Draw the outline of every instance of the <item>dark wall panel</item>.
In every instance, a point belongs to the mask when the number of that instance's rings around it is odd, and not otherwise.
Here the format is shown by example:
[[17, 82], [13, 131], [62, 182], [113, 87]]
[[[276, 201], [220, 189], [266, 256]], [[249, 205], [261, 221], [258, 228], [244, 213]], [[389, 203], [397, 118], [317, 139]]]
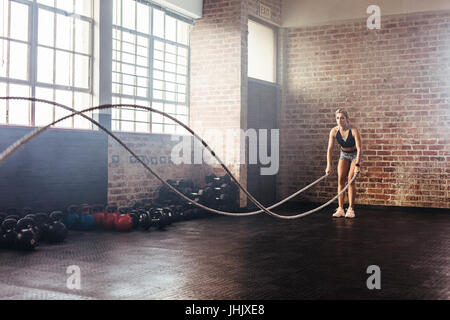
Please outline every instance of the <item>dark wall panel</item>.
[[[36, 210], [53, 210], [66, 208], [68, 204], [95, 203], [106, 203], [107, 193], [108, 168], [107, 163], [107, 135], [100, 131], [85, 131], [52, 129], [43, 133], [18, 150], [2, 163], [0, 163], [0, 209], [13, 207], [20, 210], [25, 206], [30, 206]], [[11, 144], [32, 130], [28, 128], [0, 127], [0, 148], [2, 152]]]

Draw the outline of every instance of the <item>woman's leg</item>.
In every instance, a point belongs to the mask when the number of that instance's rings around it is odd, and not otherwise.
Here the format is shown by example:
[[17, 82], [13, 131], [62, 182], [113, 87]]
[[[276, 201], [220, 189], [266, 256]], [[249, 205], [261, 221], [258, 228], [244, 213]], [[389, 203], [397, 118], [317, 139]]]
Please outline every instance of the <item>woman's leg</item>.
[[[349, 186], [348, 190], [349, 200], [349, 208], [353, 208], [354, 203], [356, 198], [356, 190], [355, 181]], [[351, 162], [350, 168], [348, 176], [348, 183], [353, 178], [354, 172], [356, 165], [356, 161], [352, 161], [354, 162]]]
[[[338, 177], [338, 194], [345, 187], [348, 173], [350, 168], [350, 161], [340, 159], [338, 163], [338, 169], [337, 167]], [[344, 207], [345, 191], [338, 199], [339, 207], [342, 208]]]

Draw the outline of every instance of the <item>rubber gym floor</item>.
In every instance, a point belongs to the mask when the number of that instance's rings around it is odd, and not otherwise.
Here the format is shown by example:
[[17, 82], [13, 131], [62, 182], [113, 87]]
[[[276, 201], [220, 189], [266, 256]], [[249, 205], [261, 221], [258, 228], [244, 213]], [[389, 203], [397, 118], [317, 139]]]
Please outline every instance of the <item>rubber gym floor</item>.
[[[65, 242], [58, 245], [42, 244], [33, 252], [0, 250], [0, 299], [85, 299], [222, 300], [271, 299], [275, 300], [326, 299], [450, 299], [450, 217], [448, 210], [432, 210], [358, 207], [356, 219], [331, 218], [334, 207], [330, 206], [316, 213], [297, 220], [279, 220], [263, 214], [249, 217], [226, 217], [218, 216], [174, 223], [164, 231], [155, 230], [120, 233], [111, 231], [71, 232]], [[372, 274], [366, 270], [371, 264], [380, 267], [380, 289], [368, 290], [367, 283]], [[67, 282], [71, 275], [67, 268], [74, 265], [80, 268], [80, 289], [68, 289]], [[290, 203], [275, 212], [290, 214], [312, 208], [311, 204]]]

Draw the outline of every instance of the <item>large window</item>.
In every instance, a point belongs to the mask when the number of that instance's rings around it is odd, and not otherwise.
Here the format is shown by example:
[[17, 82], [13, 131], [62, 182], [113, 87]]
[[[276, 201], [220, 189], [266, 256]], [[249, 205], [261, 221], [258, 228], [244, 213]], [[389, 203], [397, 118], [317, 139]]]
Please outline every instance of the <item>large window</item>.
[[[25, 96], [45, 99], [57, 102], [78, 109], [83, 109], [91, 105], [92, 99], [92, 35], [93, 27], [92, 12], [93, 0], [0, 0], [0, 22], [1, 28], [0, 35], [1, 53], [0, 72], [0, 96]], [[0, 104], [0, 124], [43, 126], [70, 113], [62, 108], [46, 104], [23, 101], [3, 100]], [[91, 123], [83, 118], [78, 116], [59, 123], [56, 127], [88, 129], [92, 128]]]
[[[189, 56], [189, 24], [182, 20], [172, 16], [146, 2], [131, 0], [114, 0], [113, 25], [113, 48], [112, 83], [113, 103], [149, 105], [156, 109], [168, 113], [188, 125], [188, 90], [189, 72], [188, 68]], [[134, 132], [175, 133], [184, 133], [184, 129], [176, 123], [157, 114], [131, 108], [121, 108], [112, 110], [112, 130]]]

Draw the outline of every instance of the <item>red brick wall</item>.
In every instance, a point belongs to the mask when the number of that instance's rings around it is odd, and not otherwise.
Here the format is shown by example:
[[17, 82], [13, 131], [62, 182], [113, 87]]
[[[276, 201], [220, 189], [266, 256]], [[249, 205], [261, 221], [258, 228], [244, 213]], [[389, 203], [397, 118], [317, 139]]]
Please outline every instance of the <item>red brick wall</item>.
[[[120, 206], [127, 206], [131, 205], [135, 202], [154, 198], [155, 192], [162, 183], [155, 177], [140, 163], [135, 160], [134, 157], [113, 139], [109, 137], [108, 154], [108, 203], [116, 203]], [[173, 146], [180, 142], [175, 141], [171, 141], [171, 135], [156, 135], [120, 133], [116, 135], [153, 170], [165, 180], [170, 179], [192, 179], [197, 186], [204, 186], [205, 182], [204, 178], [206, 174], [212, 171], [212, 168], [206, 165], [175, 164], [170, 161], [170, 157]]]
[[[326, 151], [329, 131], [335, 125], [334, 112], [339, 106], [348, 109], [352, 124], [358, 127], [362, 134], [364, 158], [362, 173], [357, 182], [358, 194], [357, 203], [376, 205], [450, 208], [450, 11], [382, 17], [382, 26], [380, 30], [367, 30], [365, 21], [342, 24], [289, 29], [285, 32], [286, 68], [283, 103], [280, 114], [281, 154], [279, 185], [281, 198], [288, 195], [324, 174], [326, 163]], [[322, 203], [336, 194], [337, 180], [335, 174], [325, 182], [305, 193], [300, 199]], [[336, 146], [333, 163], [336, 169], [338, 153]]]

